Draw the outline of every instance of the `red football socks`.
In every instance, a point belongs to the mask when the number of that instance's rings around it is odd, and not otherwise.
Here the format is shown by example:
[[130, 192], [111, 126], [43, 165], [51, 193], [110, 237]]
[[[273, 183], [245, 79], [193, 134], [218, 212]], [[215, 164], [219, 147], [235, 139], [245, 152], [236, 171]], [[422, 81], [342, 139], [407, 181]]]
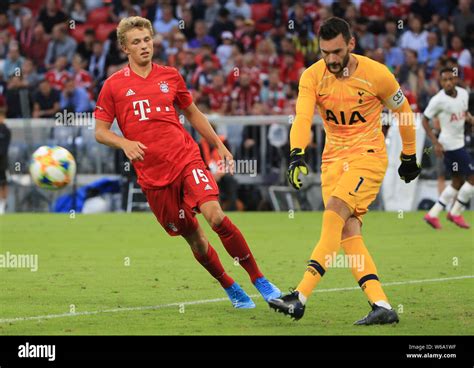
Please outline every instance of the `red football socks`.
[[213, 227], [213, 230], [217, 233], [230, 256], [239, 262], [242, 267], [246, 270], [253, 284], [256, 279], [263, 276], [259, 269], [253, 256], [240, 230], [232, 223], [230, 219], [226, 216], [220, 225]]
[[216, 252], [212, 246], [208, 243], [208, 251], [206, 256], [203, 256], [193, 251], [194, 256], [199, 263], [220, 283], [223, 288], [228, 288], [235, 282], [225, 271]]

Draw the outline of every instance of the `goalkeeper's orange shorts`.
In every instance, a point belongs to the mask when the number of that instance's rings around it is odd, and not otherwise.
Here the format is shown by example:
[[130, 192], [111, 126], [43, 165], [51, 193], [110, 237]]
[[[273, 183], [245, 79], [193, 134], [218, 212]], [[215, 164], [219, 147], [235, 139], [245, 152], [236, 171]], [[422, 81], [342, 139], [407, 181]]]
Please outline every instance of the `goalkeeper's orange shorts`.
[[368, 154], [357, 155], [333, 162], [323, 163], [321, 168], [322, 172], [321, 177], [322, 194], [325, 207], [330, 197], [334, 196], [342, 200], [353, 210], [353, 214], [362, 224], [362, 217], [368, 210], [369, 205], [374, 201], [380, 189], [387, 168], [388, 162], [386, 155], [367, 153]]

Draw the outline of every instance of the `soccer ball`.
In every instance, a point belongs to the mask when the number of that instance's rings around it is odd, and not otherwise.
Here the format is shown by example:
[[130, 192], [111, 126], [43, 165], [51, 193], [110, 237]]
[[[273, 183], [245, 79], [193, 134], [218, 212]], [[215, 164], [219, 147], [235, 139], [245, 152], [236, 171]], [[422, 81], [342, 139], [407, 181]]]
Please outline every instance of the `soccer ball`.
[[38, 187], [46, 189], [59, 189], [64, 187], [72, 181], [76, 172], [76, 164], [73, 156], [69, 151], [62, 147], [58, 146], [41, 146], [33, 153], [29, 169], [30, 174], [34, 182]]

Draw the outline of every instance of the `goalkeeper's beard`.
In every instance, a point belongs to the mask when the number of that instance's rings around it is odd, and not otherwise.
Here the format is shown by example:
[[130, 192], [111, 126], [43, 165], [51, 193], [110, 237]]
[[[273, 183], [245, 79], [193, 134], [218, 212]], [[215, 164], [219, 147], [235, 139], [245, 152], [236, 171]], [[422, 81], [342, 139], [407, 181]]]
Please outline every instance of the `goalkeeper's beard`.
[[[342, 76], [342, 74], [344, 70], [347, 66], [349, 62], [350, 58], [350, 53], [348, 52], [343, 59], [342, 63], [331, 63], [327, 64], [327, 67], [330, 72], [334, 74], [338, 77]], [[335, 67], [339, 67], [338, 68], [337, 70], [332, 69]]]

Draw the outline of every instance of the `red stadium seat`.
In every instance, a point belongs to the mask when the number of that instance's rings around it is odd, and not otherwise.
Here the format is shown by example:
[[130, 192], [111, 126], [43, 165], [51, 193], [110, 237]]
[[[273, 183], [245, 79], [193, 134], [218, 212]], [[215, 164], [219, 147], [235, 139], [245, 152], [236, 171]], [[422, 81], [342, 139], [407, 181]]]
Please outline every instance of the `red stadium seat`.
[[255, 28], [257, 32], [265, 32], [269, 30], [273, 27], [272, 20], [273, 22], [273, 9], [271, 4], [267, 3], [259, 3], [257, 4], [251, 4], [251, 13], [252, 18], [255, 22]]
[[94, 28], [91, 25], [87, 24], [77, 24], [76, 23], [75, 28], [71, 29], [70, 33], [73, 38], [79, 43], [83, 41], [85, 32], [88, 29]]
[[97, 26], [103, 23], [107, 23], [109, 19], [109, 7], [100, 7], [102, 8], [97, 8], [93, 10], [89, 13], [88, 19], [88, 23], [93, 24], [91, 25]]
[[38, 16], [39, 13], [41, 9], [44, 5], [46, 1], [47, 0], [39, 0], [37, 1], [31, 0], [24, 3], [24, 7], [25, 6], [31, 10], [34, 17]]
[[113, 23], [105, 23], [97, 26], [95, 30], [97, 40], [104, 42], [109, 36], [110, 33], [116, 30], [117, 26], [117, 24]]

